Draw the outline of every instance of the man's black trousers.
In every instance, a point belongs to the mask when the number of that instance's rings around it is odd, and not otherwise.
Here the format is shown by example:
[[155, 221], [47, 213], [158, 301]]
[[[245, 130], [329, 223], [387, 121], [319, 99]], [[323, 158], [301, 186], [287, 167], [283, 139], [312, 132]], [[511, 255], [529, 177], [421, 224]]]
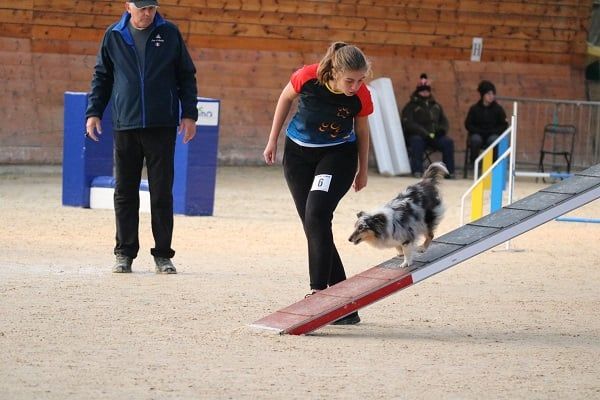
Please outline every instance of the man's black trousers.
[[114, 204], [116, 219], [116, 244], [114, 254], [121, 254], [134, 258], [136, 257], [140, 246], [138, 233], [139, 219], [139, 189], [144, 159], [146, 163], [150, 195], [152, 231], [155, 243], [155, 247], [151, 249], [151, 255], [158, 257], [172, 258], [175, 253], [171, 247], [173, 228], [173, 202], [172, 191], [174, 176], [174, 160], [176, 133], [176, 127], [159, 127], [120, 131], [114, 131], [114, 143], [115, 173], [116, 183], [114, 195]]

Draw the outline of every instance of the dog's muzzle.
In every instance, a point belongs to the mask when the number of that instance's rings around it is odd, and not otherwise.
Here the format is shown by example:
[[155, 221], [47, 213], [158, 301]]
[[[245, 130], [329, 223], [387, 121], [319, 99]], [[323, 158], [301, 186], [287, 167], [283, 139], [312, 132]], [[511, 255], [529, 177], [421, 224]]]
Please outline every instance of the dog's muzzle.
[[362, 239], [358, 236], [359, 235], [355, 233], [351, 235], [348, 240], [354, 244], [356, 245], [360, 243]]

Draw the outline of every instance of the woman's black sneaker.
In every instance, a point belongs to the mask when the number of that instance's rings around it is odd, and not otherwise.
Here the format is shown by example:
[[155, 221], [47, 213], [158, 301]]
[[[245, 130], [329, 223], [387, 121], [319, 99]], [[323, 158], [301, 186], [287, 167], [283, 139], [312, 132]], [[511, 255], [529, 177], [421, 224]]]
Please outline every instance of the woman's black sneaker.
[[332, 325], [353, 325], [358, 324], [361, 320], [358, 314], [358, 312], [354, 312], [350, 314], [340, 319], [339, 319], [332, 323]]

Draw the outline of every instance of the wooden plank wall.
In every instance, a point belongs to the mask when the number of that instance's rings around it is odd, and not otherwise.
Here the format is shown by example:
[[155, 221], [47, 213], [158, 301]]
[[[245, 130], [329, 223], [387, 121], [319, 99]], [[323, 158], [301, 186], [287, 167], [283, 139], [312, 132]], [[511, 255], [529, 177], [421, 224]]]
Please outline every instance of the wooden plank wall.
[[[359, 45], [373, 61], [373, 78], [387, 76], [392, 78], [400, 107], [405, 103], [421, 72], [427, 72], [433, 80], [434, 93], [444, 107], [451, 121], [451, 134], [456, 140], [458, 165], [465, 140], [463, 122], [468, 106], [479, 98], [475, 90], [479, 79], [486, 78], [495, 82], [500, 95], [581, 99], [584, 95], [583, 68], [585, 60], [586, 32], [591, 11], [590, 2], [577, 0], [511, 0], [507, 1], [451, 0], [243, 0], [161, 0], [160, 13], [180, 26], [198, 69], [198, 86], [200, 95], [222, 99], [221, 130], [219, 156], [220, 163], [259, 164], [278, 94], [294, 69], [318, 60], [332, 40], [343, 40]], [[96, 0], [0, 0], [0, 85], [5, 88], [0, 104], [0, 163], [60, 163], [62, 159], [63, 95], [64, 91], [87, 91], [99, 42], [106, 27], [117, 19], [124, 10], [124, 1]], [[472, 37], [483, 37], [482, 63], [469, 62]], [[522, 151], [522, 158], [538, 150], [532, 147]]]

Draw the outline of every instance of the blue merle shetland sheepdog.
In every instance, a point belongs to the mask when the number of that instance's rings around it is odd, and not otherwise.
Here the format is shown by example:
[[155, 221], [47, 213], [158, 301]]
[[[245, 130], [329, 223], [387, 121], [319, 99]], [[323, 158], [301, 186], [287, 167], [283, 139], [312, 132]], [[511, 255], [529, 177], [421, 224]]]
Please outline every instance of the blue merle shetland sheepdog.
[[[409, 186], [395, 198], [379, 209], [369, 213], [362, 211], [358, 213], [354, 231], [348, 240], [355, 244], [365, 241], [378, 248], [386, 248], [395, 247], [400, 255], [404, 255], [404, 261], [400, 267], [406, 267], [411, 265], [414, 251], [424, 252], [434, 238], [434, 232], [440, 222], [444, 212], [444, 208], [437, 184], [449, 173], [442, 161], [430, 165], [419, 182]], [[421, 246], [417, 247], [416, 242], [422, 235], [426, 239]]]

